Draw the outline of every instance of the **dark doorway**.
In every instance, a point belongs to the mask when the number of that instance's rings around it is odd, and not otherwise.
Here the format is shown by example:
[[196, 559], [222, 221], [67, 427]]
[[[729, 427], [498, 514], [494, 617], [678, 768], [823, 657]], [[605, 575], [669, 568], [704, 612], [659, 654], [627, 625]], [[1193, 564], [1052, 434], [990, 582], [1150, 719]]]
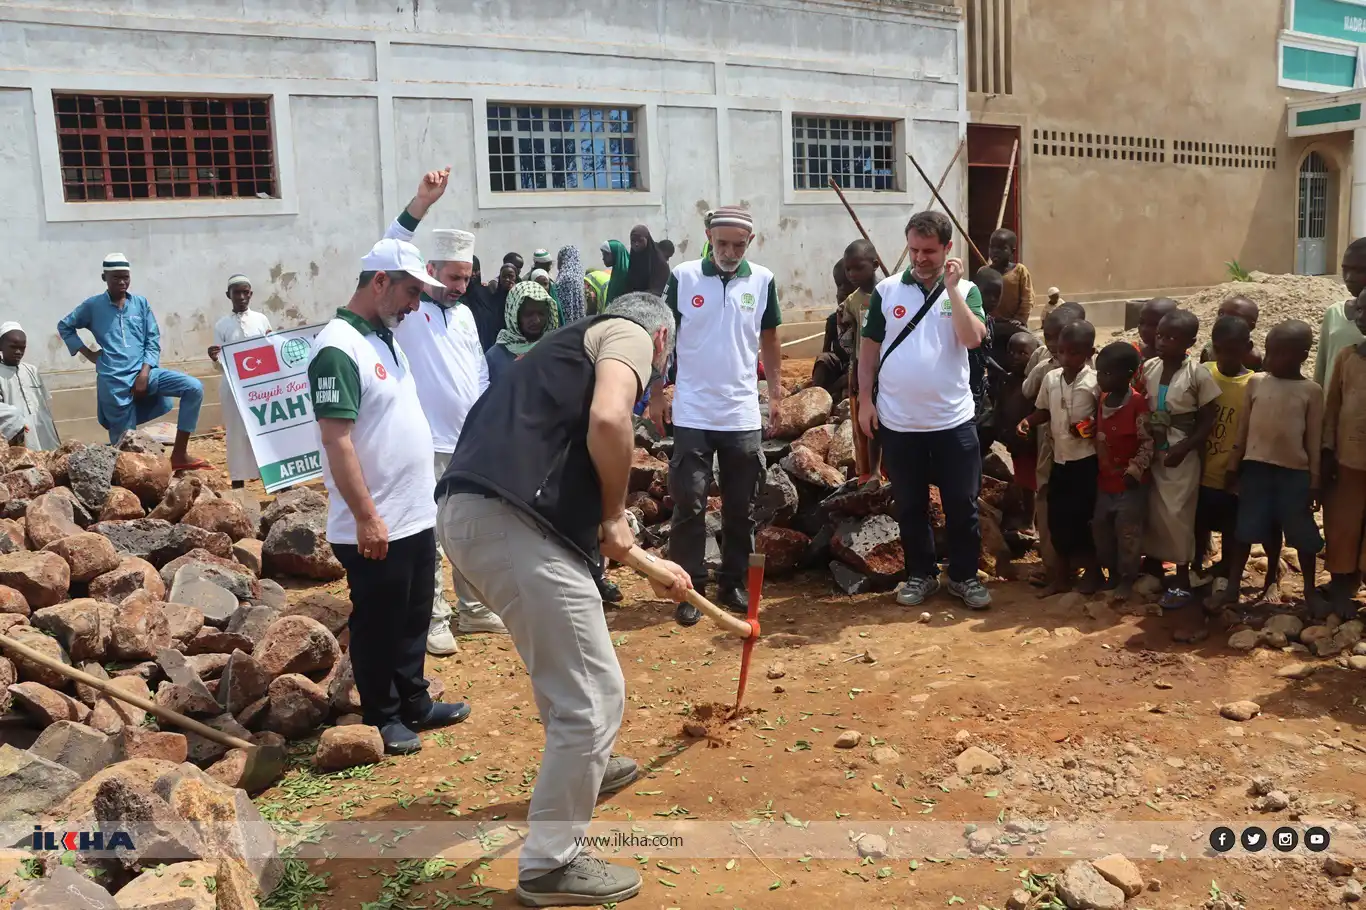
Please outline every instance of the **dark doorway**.
[[[1012, 149], [1020, 139], [1019, 127], [969, 124], [967, 130], [968, 182], [968, 231], [977, 248], [986, 255], [990, 236], [996, 228], [1004, 197], [1005, 207], [1001, 226], [1020, 234], [1020, 158], [1024, 149], [1016, 150], [1014, 169], [1011, 168]], [[969, 250], [969, 275], [986, 263]], [[1019, 258], [1023, 261], [1026, 237], [1020, 236]], [[1008, 196], [1006, 192], [1008, 173], [1010, 182]]]

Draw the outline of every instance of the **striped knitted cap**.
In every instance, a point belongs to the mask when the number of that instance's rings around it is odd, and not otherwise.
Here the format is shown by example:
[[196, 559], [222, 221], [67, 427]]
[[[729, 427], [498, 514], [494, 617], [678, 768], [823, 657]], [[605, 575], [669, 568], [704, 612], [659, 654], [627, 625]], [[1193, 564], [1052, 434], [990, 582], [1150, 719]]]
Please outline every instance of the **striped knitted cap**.
[[717, 227], [741, 227], [753, 233], [753, 220], [749, 211], [739, 206], [724, 206], [709, 212], [706, 221], [706, 227], [710, 228]]

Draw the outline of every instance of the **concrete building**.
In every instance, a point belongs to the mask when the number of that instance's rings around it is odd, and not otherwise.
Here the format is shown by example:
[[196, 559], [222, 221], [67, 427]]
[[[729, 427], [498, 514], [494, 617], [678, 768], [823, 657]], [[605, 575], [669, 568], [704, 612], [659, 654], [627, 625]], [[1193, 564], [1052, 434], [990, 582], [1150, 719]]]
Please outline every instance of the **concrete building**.
[[1056, 284], [1070, 300], [1174, 295], [1227, 279], [1226, 261], [1269, 272], [1335, 273], [1349, 239], [1366, 234], [1366, 142], [1353, 142], [1363, 126], [1361, 46], [1366, 40], [1366, 0], [1125, 0], [1098, 5], [1087, 0], [959, 0], [967, 22], [969, 102], [969, 231], [983, 247], [998, 215], [1014, 141], [1020, 144], [1006, 224], [1017, 225], [1037, 290]]
[[[56, 320], [84, 297], [100, 292], [99, 261], [108, 250], [124, 251], [134, 263], [133, 291], [147, 295], [160, 319], [164, 364], [207, 376], [211, 325], [226, 309], [225, 280], [236, 271], [254, 279], [257, 302], [279, 327], [322, 321], [353, 292], [358, 259], [407, 200], [424, 169], [452, 165], [452, 186], [428, 225], [476, 229], [487, 278], [507, 251], [577, 244], [591, 263], [600, 243], [642, 222], [677, 244], [677, 261], [699, 254], [702, 211], [736, 200], [753, 208], [759, 233], [753, 258], [775, 269], [789, 312], [830, 305], [832, 260], [856, 233], [825, 180], [836, 173], [885, 256], [896, 258], [906, 214], [929, 196], [904, 157], [908, 149], [936, 176], [946, 167], [966, 130], [965, 31], [952, 3], [908, 0], [646, 0], [642, 2], [371, 0], [33, 0], [0, 4], [0, 123], [0, 169], [7, 209], [0, 236], [11, 265], [4, 316], [26, 324], [30, 354], [56, 391], [59, 426], [68, 438], [96, 438], [92, 367], [68, 356], [54, 332]], [[217, 423], [217, 382], [210, 382], [203, 426]], [[944, 192], [958, 200], [964, 191], [956, 172]]]

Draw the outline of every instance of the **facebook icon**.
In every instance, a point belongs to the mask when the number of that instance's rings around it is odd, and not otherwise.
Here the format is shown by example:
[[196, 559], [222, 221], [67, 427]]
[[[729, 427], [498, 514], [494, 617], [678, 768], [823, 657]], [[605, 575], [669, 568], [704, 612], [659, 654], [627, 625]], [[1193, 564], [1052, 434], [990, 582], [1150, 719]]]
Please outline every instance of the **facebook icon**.
[[1209, 841], [1211, 848], [1217, 853], [1225, 853], [1232, 849], [1237, 842], [1237, 836], [1231, 828], [1222, 826], [1214, 829], [1210, 834]]

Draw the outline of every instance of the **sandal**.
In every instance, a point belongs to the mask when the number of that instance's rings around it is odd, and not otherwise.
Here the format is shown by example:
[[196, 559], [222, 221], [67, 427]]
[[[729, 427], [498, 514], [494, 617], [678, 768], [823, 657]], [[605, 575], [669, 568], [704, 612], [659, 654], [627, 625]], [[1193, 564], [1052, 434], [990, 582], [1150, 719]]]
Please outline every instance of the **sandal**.
[[1193, 593], [1187, 589], [1177, 588], [1171, 588], [1166, 591], [1159, 603], [1163, 610], [1176, 610], [1188, 606], [1193, 600]]
[[172, 463], [171, 467], [173, 472], [192, 470], [209, 470], [214, 469], [212, 465], [203, 459], [195, 458], [187, 462], [180, 464]]

